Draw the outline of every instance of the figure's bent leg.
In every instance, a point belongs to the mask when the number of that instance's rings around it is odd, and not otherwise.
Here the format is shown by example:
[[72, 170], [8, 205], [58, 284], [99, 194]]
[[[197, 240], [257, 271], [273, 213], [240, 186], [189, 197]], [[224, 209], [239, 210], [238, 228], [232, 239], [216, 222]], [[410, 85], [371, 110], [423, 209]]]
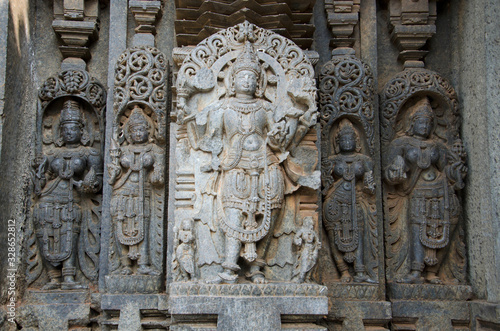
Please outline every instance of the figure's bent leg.
[[[438, 249], [436, 253], [437, 261], [438, 261], [435, 265], [427, 267], [426, 272], [426, 280], [433, 284], [443, 284], [443, 280], [439, 276], [438, 274], [443, 261], [449, 253], [451, 245], [451, 240], [455, 238], [455, 234], [456, 224], [451, 224], [449, 234], [450, 240], [447, 246], [441, 249]], [[454, 282], [459, 282], [455, 279], [453, 279]]]
[[129, 250], [129, 246], [120, 243], [118, 239], [118, 235], [116, 239], [117, 245], [119, 245], [120, 255], [120, 262], [121, 268], [117, 270], [123, 275], [131, 275], [133, 272], [131, 266], [131, 261], [128, 255]]
[[424, 260], [424, 247], [420, 241], [419, 230], [420, 225], [413, 223], [410, 226], [410, 248], [411, 266], [411, 270], [409, 274], [402, 278], [397, 281], [403, 283], [423, 283], [424, 280], [422, 276], [425, 267]]
[[[238, 277], [237, 272], [241, 269], [237, 264], [241, 248], [241, 242], [237, 239], [225, 234], [225, 260], [222, 265], [224, 272], [219, 274], [220, 278], [229, 283], [235, 283]], [[243, 220], [242, 212], [238, 209], [232, 208], [225, 208], [225, 215], [227, 224], [240, 228]]]
[[364, 230], [363, 225], [359, 227], [359, 239], [358, 246], [355, 253], [354, 270], [356, 274], [354, 277], [354, 281], [359, 283], [360, 282], [365, 282], [372, 283], [376, 282], [368, 276], [366, 272], [366, 268], [364, 264]]
[[146, 218], [144, 220], [144, 237], [143, 241], [138, 244], [139, 255], [137, 263], [138, 263], [138, 268], [137, 272], [140, 274], [149, 275], [158, 275], [161, 273], [150, 265], [149, 242], [149, 234], [150, 228], [149, 230], [150, 219]]
[[273, 234], [274, 225], [280, 213], [280, 209], [274, 209], [271, 213], [270, 229], [266, 236], [262, 240], [257, 243], [257, 254], [258, 258], [250, 264], [250, 272], [247, 277], [251, 278], [254, 283], [266, 283], [265, 276], [261, 269], [266, 265], [265, 259], [266, 261], [267, 254]]
[[88, 287], [75, 281], [76, 271], [77, 242], [78, 242], [79, 233], [74, 231], [73, 236], [73, 243], [72, 252], [68, 259], [64, 260], [62, 263], [62, 270], [63, 282], [61, 285], [61, 290], [67, 290], [84, 289]]
[[343, 253], [340, 252], [337, 247], [335, 243], [334, 236], [334, 230], [328, 230], [328, 235], [331, 251], [336, 265], [341, 277], [340, 280], [344, 283], [348, 283], [352, 281], [352, 277], [349, 272], [348, 264], [344, 261], [343, 257]]

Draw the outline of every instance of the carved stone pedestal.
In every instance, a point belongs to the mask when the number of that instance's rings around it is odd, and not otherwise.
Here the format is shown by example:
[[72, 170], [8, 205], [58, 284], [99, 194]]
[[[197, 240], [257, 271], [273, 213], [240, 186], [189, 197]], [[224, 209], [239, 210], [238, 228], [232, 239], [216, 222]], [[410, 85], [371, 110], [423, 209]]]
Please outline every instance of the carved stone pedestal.
[[442, 331], [465, 330], [469, 330], [470, 314], [469, 302], [446, 301], [400, 300], [394, 300], [392, 303], [392, 330], [438, 330]]
[[29, 290], [26, 295], [26, 304], [21, 308], [20, 312], [23, 322], [22, 326], [24, 330], [69, 330], [70, 327], [77, 327], [81, 330], [89, 330], [91, 298], [89, 291], [35, 291]]
[[389, 281], [388, 286], [389, 298], [397, 300], [444, 300], [463, 301], [470, 300], [472, 296], [472, 290], [471, 286], [465, 285], [442, 285], [420, 284], [401, 284], [390, 282]]
[[104, 315], [102, 326], [102, 330], [124, 330], [131, 331], [142, 330], [146, 328], [161, 329], [165, 329], [169, 323], [167, 316], [167, 301], [165, 295], [157, 294], [106, 294], [102, 296], [101, 305]]
[[128, 276], [116, 275], [109, 275], [105, 277], [106, 281], [106, 286], [108, 293], [142, 293], [144, 294], [157, 293], [160, 289], [162, 283], [161, 276], [139, 275]]
[[388, 324], [391, 319], [391, 306], [390, 302], [382, 301], [347, 301], [340, 298], [338, 299], [330, 299], [330, 306], [332, 307], [327, 319], [328, 330], [334, 330], [351, 331], [364, 330], [373, 327], [377, 330], [383, 330]]
[[401, 284], [393, 282], [389, 282], [387, 288], [392, 307], [393, 326], [394, 330], [451, 330], [464, 329], [469, 330], [470, 316], [470, 300], [472, 296], [472, 290], [471, 286], [465, 285], [444, 285], [422, 284]]
[[[173, 283], [170, 287], [169, 307], [172, 318], [172, 330], [190, 330], [195, 329], [210, 330], [263, 330], [296, 329], [299, 322], [301, 330], [310, 327], [317, 330], [322, 328], [311, 323], [315, 316], [327, 315], [328, 311], [328, 301], [326, 295], [326, 287], [318, 285], [296, 284], [261, 284], [214, 285], [190, 283]], [[283, 317], [294, 317], [294, 323], [287, 327]], [[200, 315], [195, 320], [193, 315]]]

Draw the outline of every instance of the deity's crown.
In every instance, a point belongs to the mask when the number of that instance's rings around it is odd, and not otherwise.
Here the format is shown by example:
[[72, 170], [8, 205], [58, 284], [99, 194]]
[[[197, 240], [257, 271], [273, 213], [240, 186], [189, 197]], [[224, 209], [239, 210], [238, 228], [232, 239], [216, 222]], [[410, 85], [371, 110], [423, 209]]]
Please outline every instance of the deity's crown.
[[142, 126], [149, 127], [149, 123], [146, 118], [142, 110], [139, 106], [135, 105], [129, 117], [126, 125], [129, 128], [142, 125]]
[[66, 100], [63, 105], [63, 107], [61, 111], [60, 122], [61, 124], [70, 123], [82, 124], [83, 122], [81, 110], [80, 105], [77, 101], [71, 100]]
[[243, 52], [238, 56], [234, 64], [233, 69], [234, 75], [240, 71], [245, 70], [249, 70], [253, 72], [258, 76], [260, 76], [260, 71], [261, 69], [259, 63], [258, 58], [250, 42], [246, 41]]
[[410, 117], [411, 121], [412, 121], [419, 118], [424, 118], [433, 119], [434, 117], [434, 113], [431, 106], [429, 99], [427, 97], [423, 97], [425, 98], [420, 99], [416, 104], [412, 106]]
[[340, 121], [339, 126], [338, 137], [345, 134], [351, 134], [356, 135], [356, 132], [353, 125], [349, 120], [344, 118]]

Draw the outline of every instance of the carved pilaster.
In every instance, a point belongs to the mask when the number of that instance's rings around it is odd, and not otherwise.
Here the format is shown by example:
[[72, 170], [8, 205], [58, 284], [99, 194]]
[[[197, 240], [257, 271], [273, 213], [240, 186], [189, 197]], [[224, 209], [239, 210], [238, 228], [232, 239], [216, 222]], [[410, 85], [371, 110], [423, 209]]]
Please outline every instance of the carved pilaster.
[[[74, 58], [84, 60], [90, 59], [89, 44], [98, 38], [98, 30], [99, 0], [86, 1], [82, 0], [54, 0], [54, 20], [52, 26], [54, 30], [62, 40], [62, 45], [58, 47], [65, 58]], [[80, 61], [80, 68], [85, 69], [85, 64]], [[65, 61], [68, 62], [76, 62], [74, 61]]]
[[425, 48], [427, 42], [436, 32], [435, 22], [437, 17], [436, 6], [437, 0], [390, 0], [389, 4], [390, 18], [391, 39], [395, 43], [399, 50], [399, 59], [404, 63], [405, 67], [424, 67], [423, 61], [428, 52]]
[[360, 0], [325, 0], [325, 9], [327, 13], [328, 24], [333, 34], [331, 41], [332, 46], [337, 47], [353, 47], [355, 42], [354, 33], [355, 26], [358, 24], [360, 4]]

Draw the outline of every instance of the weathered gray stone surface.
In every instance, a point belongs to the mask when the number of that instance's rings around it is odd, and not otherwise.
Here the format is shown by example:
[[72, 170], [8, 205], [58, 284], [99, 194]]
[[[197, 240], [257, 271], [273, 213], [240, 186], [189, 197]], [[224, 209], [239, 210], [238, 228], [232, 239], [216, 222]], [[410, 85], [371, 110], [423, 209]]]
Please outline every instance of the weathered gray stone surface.
[[464, 194], [465, 208], [465, 219], [467, 227], [468, 257], [470, 268], [469, 276], [474, 292], [479, 298], [492, 302], [500, 302], [500, 183], [500, 139], [498, 127], [500, 119], [500, 100], [498, 96], [500, 87], [499, 74], [500, 31], [497, 17], [500, 12], [500, 3], [496, 1], [481, 0], [476, 2], [464, 1], [455, 1], [458, 11], [460, 38], [454, 48], [460, 63], [458, 93], [462, 103], [464, 142], [469, 153], [469, 170], [468, 187]]
[[[262, 328], [267, 317], [271, 328], [288, 330], [498, 330], [500, 328], [500, 255], [499, 223], [500, 216], [500, 138], [497, 128], [500, 124], [500, 29], [497, 17], [500, 14], [500, 3], [495, 0], [466, 0], [429, 1], [436, 4], [436, 32], [420, 50], [428, 51], [424, 66], [450, 81], [455, 90], [463, 122], [459, 132], [468, 151], [466, 188], [462, 194], [466, 251], [464, 285], [385, 283], [386, 271], [379, 268], [379, 283], [341, 283], [325, 240], [327, 237], [320, 222], [314, 225], [323, 247], [316, 266], [310, 270], [307, 263], [302, 265], [306, 277], [327, 286], [323, 296], [286, 296], [274, 283], [262, 285], [262, 290], [253, 292], [248, 289], [252, 285], [244, 280], [246, 269], [239, 274], [240, 283], [233, 288], [225, 284], [205, 284], [197, 279], [217, 275], [223, 268], [214, 268], [214, 272], [190, 273], [191, 252], [201, 248], [189, 240], [189, 231], [195, 237], [200, 234], [177, 218], [174, 212], [179, 202], [186, 208], [201, 202], [201, 189], [191, 190], [192, 173], [176, 174], [177, 162], [165, 163], [164, 238], [160, 246], [162, 276], [152, 276], [150, 283], [110, 273], [113, 268], [109, 265], [110, 241], [102, 239], [99, 286], [91, 285], [88, 291], [36, 291], [48, 279], [43, 273], [32, 288], [27, 288], [25, 273], [29, 252], [23, 229], [28, 229], [30, 209], [32, 209], [29, 172], [34, 158], [38, 88], [50, 77], [56, 76], [60, 69], [78, 65], [82, 70], [86, 58], [83, 49], [88, 48], [89, 57], [85, 69], [108, 89], [107, 105], [112, 105], [118, 56], [134, 45], [154, 45], [165, 55], [169, 65], [166, 87], [175, 86], [175, 77], [168, 76], [180, 68], [182, 60], [195, 46], [173, 54], [178, 31], [175, 31], [176, 1], [162, 1], [160, 12], [146, 12], [140, 1], [129, 1], [134, 6], [133, 13], [128, 1], [88, 0], [0, 0], [0, 243], [7, 242], [7, 219], [16, 219], [18, 257], [16, 324], [6, 320], [6, 246], [0, 245], [0, 330], [17, 330], [17, 325], [25, 330], [217, 330], [219, 328]], [[359, 13], [359, 23], [350, 31], [337, 31], [346, 34], [357, 56], [372, 67], [376, 93], [379, 93], [385, 84], [403, 70], [403, 61], [397, 60], [401, 50], [391, 41], [389, 1], [361, 0], [361, 1], [315, 0], [312, 20], [316, 30], [311, 48], [318, 56], [311, 62], [316, 77], [322, 65], [331, 59], [331, 40], [334, 35], [328, 22], [325, 5], [352, 19], [353, 13]], [[99, 39], [94, 39], [92, 31], [80, 31], [78, 38], [69, 41], [66, 34], [61, 40], [52, 27], [55, 12], [66, 6], [69, 11], [67, 18], [60, 11], [56, 20], [67, 22], [57, 25], [62, 37], [64, 26], [72, 28], [92, 24], [80, 24], [78, 8], [82, 4], [95, 6], [87, 14], [90, 15], [99, 6]], [[165, 123], [172, 126], [163, 135], [167, 142], [162, 147], [167, 160], [169, 153], [175, 157], [187, 148], [185, 144], [175, 145], [187, 134], [165, 118]], [[293, 244], [294, 232], [278, 224], [273, 240], [289, 243], [294, 258], [314, 256], [314, 248], [308, 252], [303, 244]], [[181, 270], [185, 281], [186, 292], [170, 291], [169, 286], [176, 276], [166, 268], [170, 266], [176, 249], [185, 252]], [[305, 198], [297, 206], [306, 217], [317, 212], [321, 221], [321, 204], [317, 198], [319, 191], [312, 189], [295, 191]], [[112, 232], [110, 206], [112, 186], [105, 184], [101, 238], [109, 238]], [[310, 308], [308, 316], [300, 314], [291, 316], [271, 311], [277, 307], [300, 308], [300, 299]], [[271, 279], [290, 255], [280, 250], [273, 268], [262, 268]], [[169, 300], [184, 312], [199, 311], [215, 305], [218, 311], [208, 314], [172, 314]], [[107, 139], [102, 144], [110, 146], [114, 115], [111, 106], [106, 111]], [[178, 92], [167, 87], [165, 108], [167, 115], [177, 105], [172, 100]], [[307, 146], [319, 145], [318, 125], [306, 136]], [[296, 156], [302, 159], [319, 160], [319, 154], [309, 153], [306, 149], [297, 150]], [[392, 0], [405, 6], [420, 6], [428, 1]], [[179, 199], [167, 202], [167, 196], [176, 196], [176, 188], [181, 187]], [[286, 262], [289, 272], [281, 274], [291, 278], [293, 263]], [[242, 315], [261, 316], [258, 324]], [[382, 172], [377, 161], [374, 168], [376, 178]], [[174, 247], [175, 227], [181, 244]], [[90, 32], [91, 44], [77, 45], [86, 41], [86, 33]], [[198, 166], [202, 159], [195, 158], [187, 163]], [[382, 199], [376, 198], [377, 211], [382, 210]], [[379, 124], [374, 125], [375, 137], [380, 137]], [[74, 57], [63, 62], [63, 51]], [[195, 97], [202, 99], [212, 92], [202, 92]], [[302, 217], [294, 230], [303, 230]], [[224, 29], [237, 23], [233, 16]], [[264, 22], [268, 28], [280, 20]], [[314, 181], [301, 179], [302, 184], [311, 185]], [[106, 184], [110, 178], [106, 170], [104, 174]], [[106, 287], [107, 279], [115, 285]], [[200, 221], [193, 220], [197, 230]], [[105, 162], [111, 162], [108, 152]], [[416, 12], [425, 13], [421, 6]]]

